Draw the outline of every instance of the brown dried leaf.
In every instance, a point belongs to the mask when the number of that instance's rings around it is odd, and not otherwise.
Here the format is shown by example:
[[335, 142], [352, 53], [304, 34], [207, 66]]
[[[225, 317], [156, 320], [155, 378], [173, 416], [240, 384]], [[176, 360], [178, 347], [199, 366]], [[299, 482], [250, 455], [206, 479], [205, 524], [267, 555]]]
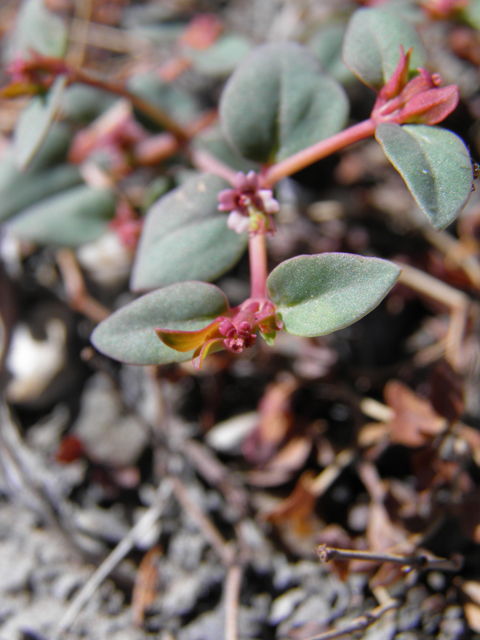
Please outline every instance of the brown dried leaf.
[[437, 414], [428, 400], [420, 397], [402, 382], [396, 380], [392, 380], [387, 383], [384, 393], [386, 404], [394, 410], [395, 414], [389, 425], [391, 442], [414, 448], [423, 446], [428, 443], [434, 438], [445, 431], [447, 424], [446, 420]]
[[156, 546], [150, 549], [144, 556], [139, 566], [136, 576], [132, 596], [132, 607], [133, 621], [136, 626], [141, 627], [144, 622], [145, 613], [148, 608], [154, 601], [157, 593], [158, 581], [158, 562], [161, 555], [160, 547]]
[[406, 533], [402, 527], [392, 522], [384, 505], [382, 503], [371, 503], [369, 520], [366, 534], [369, 545], [369, 549], [375, 552], [382, 552], [399, 543], [405, 539]]
[[286, 482], [292, 477], [293, 473], [302, 468], [310, 453], [312, 445], [311, 439], [305, 436], [291, 438], [286, 444], [270, 461], [264, 470], [258, 471], [254, 471], [248, 475], [248, 483], [257, 486], [277, 486]]
[[316, 498], [311, 489], [311, 485], [314, 475], [311, 471], [306, 471], [300, 477], [292, 493], [272, 510], [263, 514], [264, 519], [275, 524], [279, 524], [285, 522], [296, 524], [299, 530], [303, 529], [315, 506]]
[[275, 452], [286, 436], [292, 424], [291, 402], [291, 396], [298, 386], [296, 379], [289, 375], [278, 381], [268, 386], [259, 406], [260, 420], [258, 426], [244, 441], [242, 451], [246, 459], [253, 463], [265, 463]]

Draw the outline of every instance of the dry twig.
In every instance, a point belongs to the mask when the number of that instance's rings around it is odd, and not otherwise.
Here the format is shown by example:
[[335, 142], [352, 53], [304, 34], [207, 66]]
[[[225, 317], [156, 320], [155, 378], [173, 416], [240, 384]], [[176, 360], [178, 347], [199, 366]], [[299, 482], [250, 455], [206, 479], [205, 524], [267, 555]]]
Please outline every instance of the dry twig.
[[340, 637], [344, 635], [351, 634], [365, 629], [378, 620], [387, 612], [398, 608], [401, 604], [399, 600], [393, 599], [377, 607], [371, 611], [361, 615], [353, 620], [348, 624], [343, 627], [325, 632], [309, 638], [307, 640], [329, 640]]
[[318, 547], [317, 553], [321, 561], [326, 563], [332, 560], [340, 561], [361, 560], [380, 563], [389, 562], [417, 568], [423, 570], [458, 571], [461, 569], [462, 563], [460, 556], [455, 556], [450, 559], [445, 559], [433, 557], [426, 554], [420, 554], [412, 556], [406, 556], [384, 553], [373, 553], [366, 551], [349, 550], [333, 548], [323, 544]]
[[203, 513], [193, 501], [190, 496], [187, 489], [177, 476], [171, 478], [174, 495], [179, 503], [192, 518], [201, 532], [215, 550], [225, 566], [229, 567], [233, 564], [236, 554], [235, 550], [227, 543], [218, 530], [208, 517]]
[[450, 320], [449, 327], [445, 342], [445, 357], [456, 370], [460, 365], [461, 347], [471, 302], [467, 295], [424, 272], [408, 265], [397, 263], [402, 269], [399, 281], [403, 284], [423, 295], [447, 307], [450, 313]]
[[234, 564], [229, 568], [225, 583], [225, 640], [237, 640], [238, 636], [238, 610], [240, 593], [242, 576], [242, 567], [238, 564]]
[[126, 535], [101, 564], [76, 596], [60, 621], [53, 640], [60, 640], [62, 634], [69, 629], [81, 611], [101, 584], [130, 551], [133, 547], [138, 537], [149, 531], [159, 518], [171, 493], [172, 486], [168, 479], [163, 479], [157, 493], [157, 499], [133, 528]]
[[85, 284], [81, 271], [74, 254], [70, 249], [61, 249], [56, 253], [56, 258], [64, 283], [66, 294], [73, 310], [83, 314], [92, 320], [97, 323], [102, 321], [110, 315], [110, 311], [90, 295], [87, 290]]

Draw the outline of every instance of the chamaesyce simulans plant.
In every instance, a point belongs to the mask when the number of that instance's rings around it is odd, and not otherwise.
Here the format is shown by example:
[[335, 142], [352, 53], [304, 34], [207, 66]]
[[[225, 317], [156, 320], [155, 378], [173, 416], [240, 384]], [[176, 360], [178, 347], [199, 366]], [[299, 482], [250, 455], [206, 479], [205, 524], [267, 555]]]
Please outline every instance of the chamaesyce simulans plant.
[[[236, 69], [223, 90], [219, 111], [224, 135], [237, 155], [260, 164], [259, 172], [239, 173], [217, 161], [210, 172], [195, 176], [156, 202], [147, 214], [132, 270], [131, 287], [134, 292], [152, 291], [127, 304], [98, 325], [91, 340], [100, 351], [123, 362], [135, 364], [164, 364], [192, 359], [198, 370], [207, 354], [224, 348], [238, 353], [254, 345], [258, 335], [271, 345], [278, 330], [305, 337], [321, 336], [350, 325], [372, 310], [392, 288], [401, 272], [398, 266], [383, 259], [340, 253], [296, 256], [267, 272], [266, 236], [276, 232], [275, 215], [279, 208], [273, 189], [279, 180], [355, 142], [374, 135], [387, 156], [404, 179], [414, 199], [437, 231], [447, 226], [464, 207], [472, 188], [472, 163], [463, 141], [451, 132], [436, 126], [458, 105], [458, 87], [442, 85], [441, 77], [426, 70], [423, 44], [412, 25], [380, 9], [361, 9], [352, 15], [343, 43], [343, 61], [377, 96], [370, 118], [345, 129], [349, 104], [342, 86], [319, 69], [317, 62], [305, 48], [294, 42], [266, 44], [254, 50]], [[235, 265], [248, 245], [251, 281], [250, 297], [232, 309], [222, 291], [210, 283]]]

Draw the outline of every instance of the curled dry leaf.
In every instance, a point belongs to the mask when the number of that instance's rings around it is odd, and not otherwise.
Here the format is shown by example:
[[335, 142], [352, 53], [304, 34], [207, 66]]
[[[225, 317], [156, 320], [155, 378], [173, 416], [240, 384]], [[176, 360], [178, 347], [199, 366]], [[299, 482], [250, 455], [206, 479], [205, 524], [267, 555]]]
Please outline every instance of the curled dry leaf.
[[314, 475], [311, 471], [305, 471], [300, 477], [292, 493], [273, 509], [263, 514], [264, 519], [272, 523], [277, 524], [288, 523], [293, 525], [299, 534], [310, 532], [309, 519], [315, 506], [316, 498], [312, 490], [312, 482]]
[[392, 380], [387, 383], [384, 393], [386, 404], [394, 410], [394, 415], [389, 424], [389, 436], [391, 442], [414, 448], [423, 446], [445, 431], [447, 424], [446, 420], [437, 414], [429, 400], [420, 397], [402, 382], [396, 380]]
[[306, 435], [291, 438], [285, 445], [268, 463], [264, 469], [257, 471], [253, 471], [247, 475], [249, 484], [257, 486], [276, 486], [287, 482], [292, 476], [292, 474], [302, 468], [310, 453], [312, 445], [311, 438]]
[[264, 463], [275, 453], [278, 447], [285, 438], [292, 425], [292, 416], [290, 404], [292, 393], [298, 388], [298, 383], [292, 376], [288, 375], [279, 381], [274, 383], [268, 387], [259, 405], [260, 420], [256, 429], [245, 439], [242, 449], [244, 455], [250, 462], [259, 463]]
[[158, 566], [158, 562], [161, 555], [161, 551], [159, 547], [155, 546], [148, 551], [144, 556], [140, 564], [136, 576], [132, 596], [132, 611], [134, 624], [139, 627], [143, 625], [145, 614], [149, 606], [154, 602], [157, 592], [159, 575]]

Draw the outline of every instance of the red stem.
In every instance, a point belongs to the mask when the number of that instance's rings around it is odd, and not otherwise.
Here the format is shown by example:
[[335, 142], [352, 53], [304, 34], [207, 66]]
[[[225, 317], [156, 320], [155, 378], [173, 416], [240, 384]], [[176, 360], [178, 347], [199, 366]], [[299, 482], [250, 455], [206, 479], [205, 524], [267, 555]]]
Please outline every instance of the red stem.
[[267, 258], [265, 234], [257, 234], [249, 238], [249, 253], [250, 267], [251, 293], [250, 297], [253, 299], [264, 299], [266, 294], [267, 266]]
[[271, 187], [282, 178], [289, 176], [310, 165], [340, 150], [345, 147], [374, 135], [376, 126], [371, 118], [348, 128], [329, 138], [321, 141], [273, 165], [267, 169], [263, 177], [262, 186]]

